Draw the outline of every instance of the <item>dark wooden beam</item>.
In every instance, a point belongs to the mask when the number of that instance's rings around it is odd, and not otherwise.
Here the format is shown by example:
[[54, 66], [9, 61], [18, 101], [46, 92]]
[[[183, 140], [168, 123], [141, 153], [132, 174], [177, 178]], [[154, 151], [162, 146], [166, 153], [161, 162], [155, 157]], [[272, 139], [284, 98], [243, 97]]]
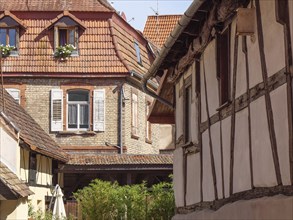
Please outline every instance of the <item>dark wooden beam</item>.
[[[252, 88], [250, 88], [249, 92], [249, 96], [245, 93], [237, 98], [236, 100], [236, 104], [235, 111], [238, 112], [242, 110], [247, 107], [249, 102], [252, 102], [265, 94], [264, 86], [263, 82], [256, 85]], [[286, 83], [286, 78], [285, 69], [282, 69], [282, 70], [276, 73], [268, 78], [268, 89], [270, 92], [278, 88]], [[226, 118], [231, 116], [232, 112], [232, 108], [231, 104], [229, 104], [223, 108], [219, 109], [221, 116], [222, 120]], [[219, 122], [220, 118], [218, 113], [213, 114], [215, 115], [210, 116], [210, 121], [211, 125], [215, 124], [215, 123]], [[208, 129], [208, 120], [204, 121], [206, 122], [202, 122], [200, 128], [201, 132], [203, 132]]]
[[259, 44], [259, 50], [261, 67], [263, 80], [264, 85], [265, 95], [266, 110], [268, 123], [269, 133], [270, 138], [273, 161], [275, 169], [276, 178], [278, 185], [282, 185], [281, 173], [280, 169], [279, 158], [277, 148], [277, 144], [274, 123], [272, 106], [268, 86], [268, 78], [266, 60], [264, 45], [263, 29], [262, 25], [260, 4], [259, 0], [255, 0], [256, 10], [257, 35]]
[[175, 124], [175, 119], [174, 115], [170, 116], [160, 115], [162, 116], [158, 115], [154, 116], [151, 115], [148, 120], [149, 120], [150, 123], [166, 124]]

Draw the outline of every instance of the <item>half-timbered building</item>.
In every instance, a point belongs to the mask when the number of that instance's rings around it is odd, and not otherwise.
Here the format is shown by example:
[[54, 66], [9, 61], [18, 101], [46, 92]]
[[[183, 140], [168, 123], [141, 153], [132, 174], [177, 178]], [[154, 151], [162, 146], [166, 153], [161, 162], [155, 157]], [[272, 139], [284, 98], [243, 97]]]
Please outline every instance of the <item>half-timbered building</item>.
[[173, 219], [293, 219], [293, 213], [293, 113], [292, 80], [293, 68], [292, 64], [293, 20], [293, 1], [285, 0], [268, 1], [256, 0], [224, 0], [220, 1], [194, 0], [165, 43], [164, 47], [143, 79], [144, 88], [149, 77], [162, 76], [158, 94], [159, 98], [152, 107], [150, 118], [154, 123], [158, 118], [166, 123], [176, 123], [176, 147], [174, 155], [174, 178], [177, 213]]
[[69, 160], [68, 155], [58, 145], [35, 121], [9, 94], [1, 89], [0, 96], [0, 186], [0, 219], [28, 219], [29, 207], [33, 207], [35, 211], [40, 210], [44, 213], [46, 206], [46, 197], [51, 195], [51, 191], [57, 183], [57, 174], [53, 173], [54, 166], [59, 163], [63, 164]]

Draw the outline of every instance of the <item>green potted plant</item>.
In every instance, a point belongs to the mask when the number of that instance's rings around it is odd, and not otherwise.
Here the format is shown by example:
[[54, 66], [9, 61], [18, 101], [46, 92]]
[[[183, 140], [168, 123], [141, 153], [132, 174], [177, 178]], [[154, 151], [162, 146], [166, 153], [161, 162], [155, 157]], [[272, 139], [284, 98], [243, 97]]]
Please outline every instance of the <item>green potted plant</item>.
[[11, 51], [16, 49], [14, 48], [16, 47], [12, 46], [8, 45], [10, 44], [6, 45], [1, 44], [0, 47], [1, 55], [2, 57], [6, 57], [9, 56]]
[[70, 55], [71, 57], [72, 51], [76, 50], [76, 47], [71, 44], [67, 44], [63, 46], [60, 46], [56, 47], [55, 53], [54, 54], [55, 58], [60, 59], [62, 61], [68, 60], [67, 59]]

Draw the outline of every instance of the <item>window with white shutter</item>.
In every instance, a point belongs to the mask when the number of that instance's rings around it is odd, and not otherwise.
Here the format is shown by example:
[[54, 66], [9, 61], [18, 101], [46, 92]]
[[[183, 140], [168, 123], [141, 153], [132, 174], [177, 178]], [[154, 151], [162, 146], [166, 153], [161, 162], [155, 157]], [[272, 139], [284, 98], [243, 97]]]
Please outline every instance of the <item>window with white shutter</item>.
[[88, 130], [89, 128], [89, 92], [86, 90], [71, 90], [67, 92], [67, 129], [70, 130]]
[[19, 105], [20, 103], [20, 90], [18, 89], [10, 88], [6, 88], [6, 90], [15, 100]]
[[62, 131], [63, 129], [63, 91], [60, 89], [52, 89], [51, 92], [51, 131]]
[[105, 131], [105, 90], [103, 89], [96, 89], [98, 90], [94, 90], [93, 103], [93, 130], [96, 131]]

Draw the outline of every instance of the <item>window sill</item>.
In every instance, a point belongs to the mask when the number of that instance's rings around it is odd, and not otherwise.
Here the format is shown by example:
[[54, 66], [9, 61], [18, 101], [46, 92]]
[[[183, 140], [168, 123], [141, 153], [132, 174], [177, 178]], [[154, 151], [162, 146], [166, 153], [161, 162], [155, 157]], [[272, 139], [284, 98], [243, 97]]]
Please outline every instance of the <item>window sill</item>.
[[96, 134], [96, 132], [92, 131], [61, 131], [57, 132], [57, 135], [60, 136], [95, 136]]
[[131, 138], [138, 140], [139, 138], [139, 136], [135, 134], [131, 134]]
[[220, 111], [225, 108], [229, 106], [231, 103], [230, 99], [229, 101], [226, 102], [216, 109], [216, 111]]
[[9, 55], [6, 57], [18, 57], [19, 56], [19, 52], [17, 51], [11, 51]]
[[152, 140], [151, 140], [147, 138], [145, 140], [146, 143], [151, 144], [152, 144]]

